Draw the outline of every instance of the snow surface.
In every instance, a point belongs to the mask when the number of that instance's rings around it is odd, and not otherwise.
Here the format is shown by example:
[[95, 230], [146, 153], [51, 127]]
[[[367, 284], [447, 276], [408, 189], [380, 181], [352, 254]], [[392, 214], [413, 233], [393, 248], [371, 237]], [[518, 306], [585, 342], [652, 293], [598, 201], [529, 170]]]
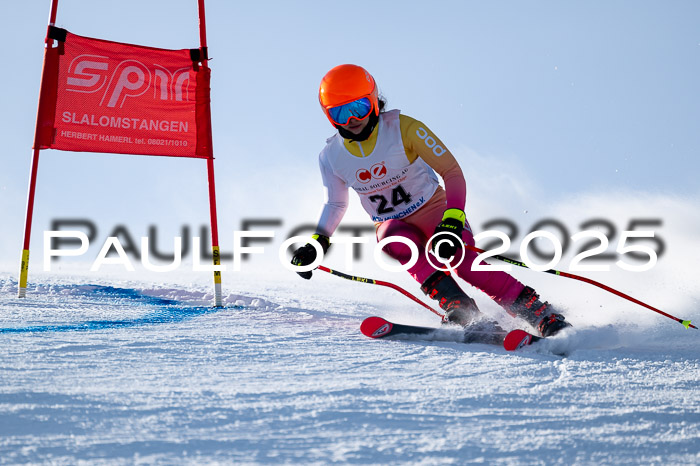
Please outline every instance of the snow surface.
[[[621, 463], [698, 464], [700, 460], [700, 333], [650, 312], [649, 320], [596, 324], [579, 312], [570, 314], [576, 332], [515, 354], [501, 348], [445, 341], [369, 340], [358, 331], [362, 318], [377, 314], [397, 321], [438, 325], [438, 318], [392, 290], [317, 273], [308, 283], [286, 271], [262, 279], [252, 274], [225, 278], [225, 308], [211, 309], [211, 285], [203, 274], [154, 286], [154, 275], [115, 279], [114, 274], [31, 273], [28, 298], [17, 299], [14, 274], [0, 272], [0, 463], [103, 464], [330, 464], [404, 463], [415, 464], [604, 464]], [[550, 345], [569, 351], [568, 357], [553, 356]], [[685, 318], [699, 318], [697, 310], [683, 309]]]

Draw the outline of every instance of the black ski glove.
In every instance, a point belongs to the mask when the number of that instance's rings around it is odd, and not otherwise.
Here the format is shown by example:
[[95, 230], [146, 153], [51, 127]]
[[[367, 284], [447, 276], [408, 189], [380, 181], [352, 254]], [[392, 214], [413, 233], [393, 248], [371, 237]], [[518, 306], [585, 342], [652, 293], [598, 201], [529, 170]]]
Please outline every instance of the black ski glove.
[[[454, 208], [445, 210], [441, 223], [436, 227], [431, 246], [434, 253], [439, 257], [443, 259], [448, 259], [454, 256], [462, 247], [462, 233], [464, 229], [466, 218], [464, 211]], [[439, 250], [434, 250], [440, 241], [444, 241], [440, 245]], [[450, 234], [447, 232], [456, 234], [458, 238]]]
[[[296, 266], [304, 266], [313, 263], [317, 257], [317, 251], [311, 243], [307, 243], [307, 244], [297, 249], [294, 253], [291, 263]], [[321, 245], [324, 255], [330, 247], [330, 240], [326, 235], [315, 234], [311, 236]], [[312, 277], [312, 271], [308, 271], [304, 272], [297, 272], [298, 275], [307, 280]]]

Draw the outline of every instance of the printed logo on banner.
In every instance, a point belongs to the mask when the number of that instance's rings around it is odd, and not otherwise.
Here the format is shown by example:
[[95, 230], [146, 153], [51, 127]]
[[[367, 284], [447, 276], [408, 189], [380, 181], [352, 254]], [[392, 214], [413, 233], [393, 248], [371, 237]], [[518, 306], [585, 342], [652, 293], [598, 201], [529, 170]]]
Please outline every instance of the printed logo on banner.
[[50, 147], [61, 150], [197, 157], [197, 145], [196, 78], [197, 74], [188, 50], [167, 50], [136, 46], [82, 37], [68, 33], [65, 44], [65, 52], [60, 62], [55, 124], [55, 137]]
[[110, 72], [110, 62], [108, 57], [91, 55], [81, 55], [73, 60], [69, 66], [66, 84], [66, 91], [89, 93], [103, 92], [99, 105], [110, 107], [123, 107], [126, 97], [137, 97], [143, 95], [149, 88], [153, 78], [153, 99], [168, 100], [172, 99], [178, 101], [189, 100], [189, 68], [183, 68], [173, 72], [158, 64], [153, 64], [153, 72], [143, 63], [137, 60], [126, 60], [121, 62]]

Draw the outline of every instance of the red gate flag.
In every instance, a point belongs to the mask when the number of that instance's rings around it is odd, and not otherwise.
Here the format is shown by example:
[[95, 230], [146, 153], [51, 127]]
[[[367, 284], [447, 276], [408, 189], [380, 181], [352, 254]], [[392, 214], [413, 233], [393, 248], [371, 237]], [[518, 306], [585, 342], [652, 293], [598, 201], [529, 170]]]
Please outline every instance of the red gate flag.
[[39, 120], [35, 148], [81, 151], [207, 158], [212, 158], [211, 132], [209, 112], [210, 96], [210, 69], [200, 65], [200, 49], [167, 50], [114, 42], [78, 36], [60, 28], [50, 27], [49, 37], [59, 42], [58, 47], [49, 49], [44, 71], [46, 79], [40, 95]]
[[114, 42], [78, 36], [55, 26], [58, 0], [52, 0], [45, 49], [27, 201], [23, 246], [18, 284], [18, 297], [25, 298], [27, 289], [30, 241], [40, 152], [45, 149], [204, 158], [207, 168], [214, 274], [214, 306], [222, 307], [221, 274], [215, 190], [210, 101], [210, 71], [208, 65], [204, 0], [198, 0], [200, 47], [195, 49], [168, 50]]

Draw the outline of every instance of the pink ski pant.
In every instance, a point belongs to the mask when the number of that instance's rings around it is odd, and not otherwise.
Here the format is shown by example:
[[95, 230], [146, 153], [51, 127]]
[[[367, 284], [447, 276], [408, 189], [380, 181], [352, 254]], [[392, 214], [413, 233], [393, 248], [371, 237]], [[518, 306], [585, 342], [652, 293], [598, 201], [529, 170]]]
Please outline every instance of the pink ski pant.
[[[377, 224], [377, 237], [378, 241], [391, 236], [398, 236], [406, 238], [414, 243], [418, 248], [418, 262], [407, 270], [415, 280], [422, 283], [437, 270], [427, 259], [425, 253], [425, 246], [428, 240], [434, 233], [435, 227], [441, 222], [445, 207], [445, 190], [439, 189], [433, 196], [428, 203], [411, 215], [403, 219], [393, 219]], [[462, 252], [458, 252], [452, 263], [456, 264], [461, 258], [462, 254], [466, 256], [454, 272], [457, 276], [473, 286], [481, 290], [506, 309], [513, 303], [525, 286], [506, 272], [498, 271], [471, 271], [472, 265], [478, 253], [468, 250]], [[407, 245], [397, 242], [391, 242], [383, 248], [384, 252], [404, 265], [410, 261], [411, 251]], [[468, 221], [461, 237], [465, 243], [473, 247], [475, 243]], [[433, 263], [437, 265], [441, 264], [431, 257]]]

